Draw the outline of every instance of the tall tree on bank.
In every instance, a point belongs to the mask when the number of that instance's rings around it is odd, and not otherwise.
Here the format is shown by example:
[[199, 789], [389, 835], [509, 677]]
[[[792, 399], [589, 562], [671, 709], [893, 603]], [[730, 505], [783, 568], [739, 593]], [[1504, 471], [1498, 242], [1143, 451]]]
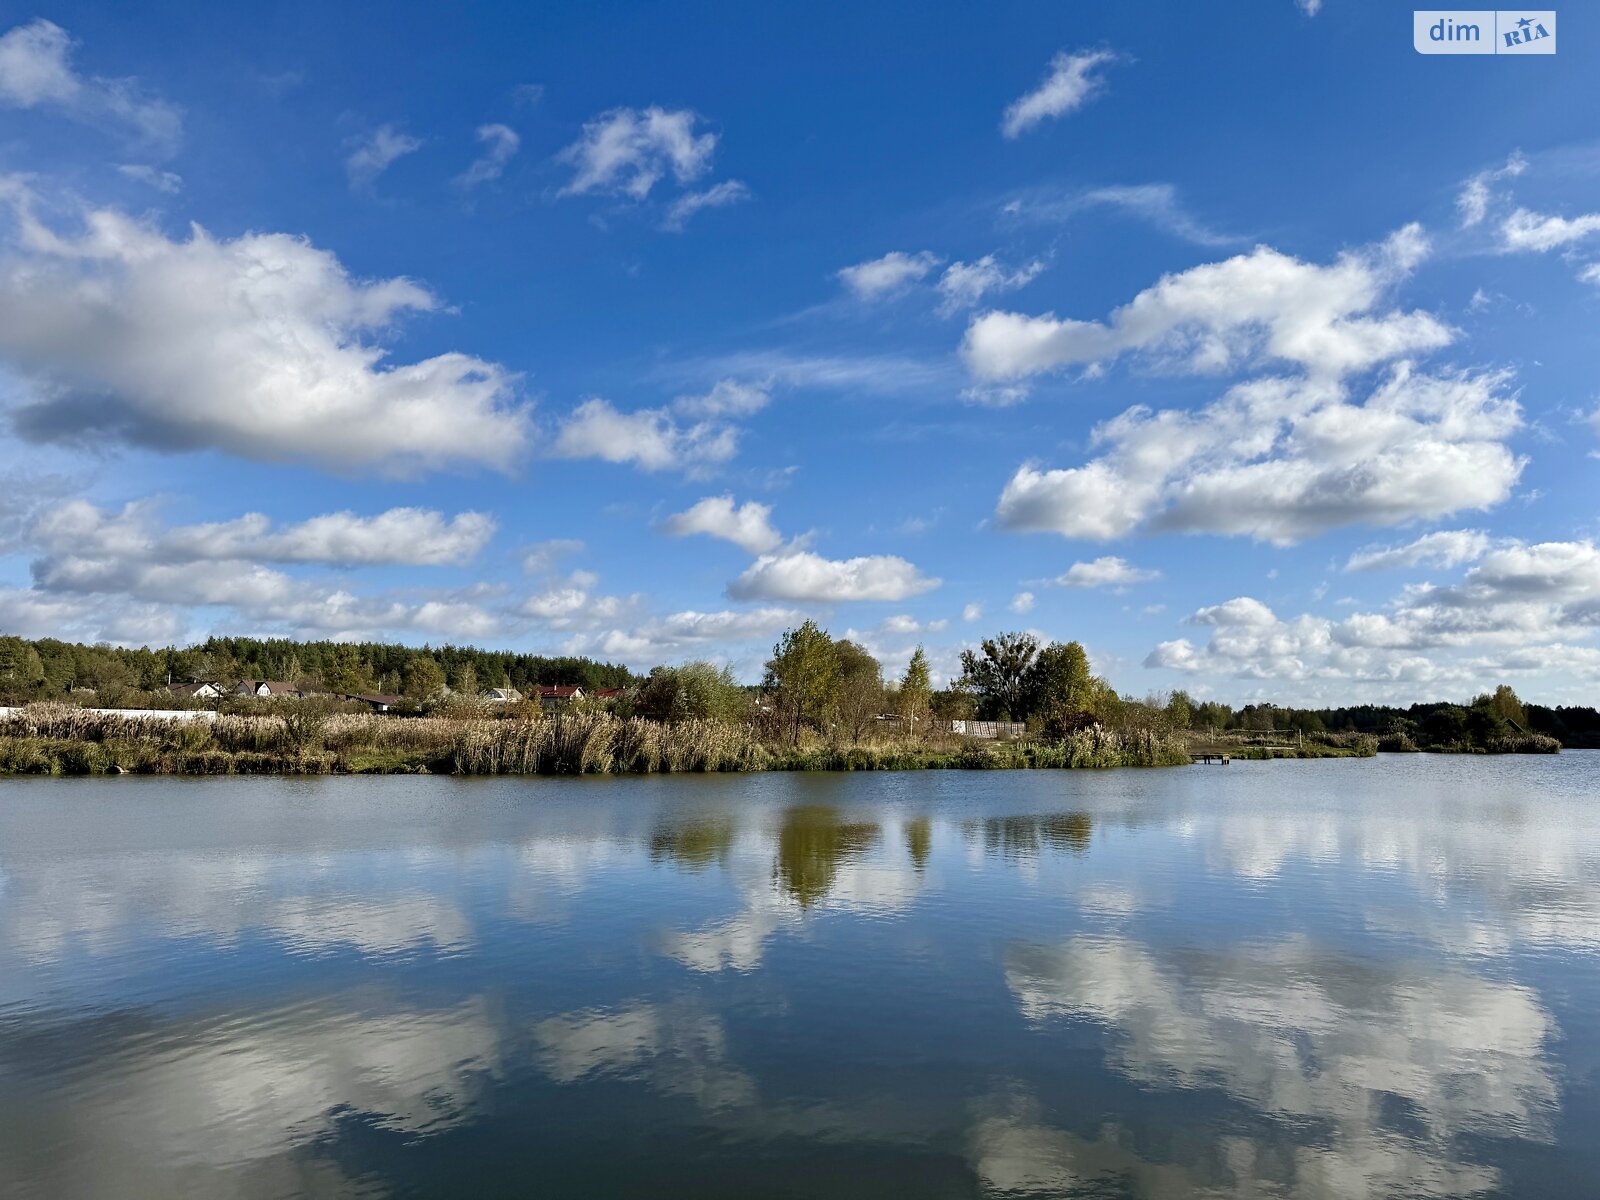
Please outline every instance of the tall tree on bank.
[[1014, 719], [1037, 717], [1049, 722], [1073, 724], [1071, 719], [1093, 713], [1096, 689], [1087, 654], [1080, 642], [1073, 641], [1065, 643], [1052, 643], [1039, 651], [1026, 675], [1024, 691], [1024, 711]]
[[918, 724], [927, 720], [932, 697], [931, 676], [928, 661], [923, 648], [919, 645], [914, 651], [899, 685], [898, 694], [899, 712], [914, 734]]
[[979, 717], [990, 720], [1016, 720], [1025, 716], [1026, 691], [1030, 669], [1040, 648], [1037, 639], [1027, 633], [1005, 633], [981, 643], [980, 652], [965, 649], [960, 657], [963, 670], [961, 685], [971, 690], [977, 698]]
[[764, 686], [774, 697], [779, 714], [785, 725], [791, 728], [794, 741], [798, 744], [801, 728], [808, 722], [820, 725], [837, 701], [841, 682], [841, 666], [836, 647], [831, 637], [812, 620], [808, 620], [799, 627], [786, 632], [774, 648], [773, 656], [766, 664]]
[[1495, 715], [1501, 719], [1514, 724], [1519, 730], [1526, 731], [1529, 726], [1528, 716], [1523, 705], [1513, 689], [1509, 685], [1500, 684], [1489, 699], [1488, 706]]
[[884, 707], [884, 692], [880, 663], [859, 644], [846, 640], [835, 642], [835, 651], [839, 664], [839, 690], [836, 708], [840, 722], [851, 737], [853, 744], [858, 744], [871, 727]]

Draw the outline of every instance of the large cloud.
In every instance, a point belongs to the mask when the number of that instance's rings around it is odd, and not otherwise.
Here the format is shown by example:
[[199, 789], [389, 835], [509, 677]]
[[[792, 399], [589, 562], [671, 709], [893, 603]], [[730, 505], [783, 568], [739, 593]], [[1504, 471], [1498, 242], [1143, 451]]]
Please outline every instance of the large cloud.
[[1247, 254], [1166, 276], [1101, 322], [993, 311], [976, 318], [968, 328], [961, 352], [974, 375], [987, 381], [1015, 379], [1072, 364], [1101, 363], [1135, 350], [1153, 354], [1185, 370], [1213, 373], [1255, 361], [1291, 363], [1317, 376], [1333, 377], [1447, 344], [1453, 333], [1428, 312], [1378, 311], [1390, 287], [1412, 269], [1428, 250], [1419, 226], [1407, 226], [1377, 247], [1344, 254], [1328, 267], [1306, 263], [1265, 246]]
[[767, 599], [806, 602], [828, 602], [864, 600], [899, 601], [939, 587], [940, 580], [924, 576], [912, 563], [896, 556], [877, 555], [832, 561], [807, 550], [787, 553], [762, 555], [728, 587], [730, 597], [741, 600]]
[[361, 566], [387, 565], [438, 566], [464, 563], [475, 556], [495, 530], [491, 517], [469, 511], [448, 520], [429, 510], [393, 509], [369, 518], [339, 512], [277, 527], [260, 513], [230, 521], [165, 528], [150, 501], [133, 502], [114, 514], [79, 500], [45, 509], [31, 524], [26, 542], [39, 553], [31, 565], [32, 589], [0, 588], [0, 625], [27, 636], [72, 636], [123, 643], [173, 643], [196, 631], [194, 608], [227, 609], [219, 624], [236, 631], [288, 631], [305, 635], [364, 635], [394, 631], [483, 638], [502, 634], [508, 618], [483, 604], [492, 588], [358, 594], [343, 580], [304, 576], [267, 564]]
[[1506, 377], [1496, 374], [1432, 376], [1399, 366], [1361, 403], [1353, 403], [1342, 384], [1296, 379], [1264, 379], [1241, 384], [1199, 411], [1132, 409], [1094, 429], [1093, 441], [1104, 453], [1078, 468], [1048, 469], [1029, 464], [1018, 469], [1002, 493], [995, 516], [1003, 528], [1100, 540], [1121, 537], [1144, 524], [1156, 530], [1233, 534], [1285, 545], [1350, 523], [1383, 526], [1489, 507], [1506, 500], [1525, 463], [1502, 443], [1521, 423], [1519, 405], [1505, 393]]
[[448, 519], [436, 511], [414, 508], [394, 508], [367, 518], [347, 511], [313, 517], [305, 521], [276, 527], [270, 517], [254, 512], [230, 521], [164, 528], [155, 521], [155, 506], [148, 501], [130, 503], [115, 515], [78, 499], [44, 512], [33, 525], [33, 538], [51, 553], [88, 557], [139, 557], [165, 563], [193, 563], [248, 559], [260, 562], [347, 565], [405, 564], [420, 565], [463, 564], [475, 557], [495, 531], [495, 521], [487, 515], [469, 511]]
[[1188, 620], [1212, 631], [1203, 647], [1183, 638], [1162, 643], [1145, 659], [1145, 666], [1267, 682], [1276, 696], [1325, 698], [1323, 691], [1385, 698], [1426, 685], [1452, 685], [1460, 691], [1479, 690], [1521, 675], [1593, 682], [1600, 674], [1600, 650], [1588, 643], [1600, 625], [1600, 550], [1590, 541], [1529, 544], [1508, 542], [1488, 551], [1452, 586], [1425, 584], [1408, 587], [1385, 612], [1356, 612], [1337, 620], [1307, 614], [1285, 619], [1254, 597], [1241, 597], [1197, 610]]
[[194, 227], [185, 241], [173, 241], [150, 225], [109, 210], [87, 211], [78, 235], [60, 235], [35, 217], [36, 200], [21, 184], [0, 180], [0, 194], [14, 217], [0, 262], [0, 359], [27, 383], [27, 396], [11, 418], [26, 438], [61, 441], [113, 437], [168, 450], [212, 448], [255, 460], [304, 460], [341, 471], [375, 468], [405, 471], [467, 463], [509, 468], [528, 441], [527, 417], [511, 404], [512, 377], [495, 363], [454, 352], [403, 365], [385, 366], [386, 351], [371, 339], [406, 313], [439, 308], [433, 295], [407, 279], [354, 280], [333, 255], [286, 234], [246, 234], [228, 241]]

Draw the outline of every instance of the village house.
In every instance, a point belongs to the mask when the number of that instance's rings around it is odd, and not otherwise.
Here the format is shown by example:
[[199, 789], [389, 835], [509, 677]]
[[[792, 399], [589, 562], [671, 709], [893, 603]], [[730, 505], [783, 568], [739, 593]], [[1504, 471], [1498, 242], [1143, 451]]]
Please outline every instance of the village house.
[[552, 686], [541, 685], [537, 688], [541, 706], [566, 705], [584, 698], [585, 694], [582, 688], [577, 686], [562, 685]]
[[592, 694], [594, 699], [610, 702], [620, 700], [626, 697], [629, 690], [625, 688], [617, 687], [613, 688], [602, 688], [595, 690]]
[[264, 698], [279, 697], [302, 697], [305, 693], [295, 684], [283, 681], [271, 681], [243, 680], [234, 689], [234, 695], [245, 696], [255, 696]]
[[213, 699], [220, 698], [223, 694], [221, 687], [214, 683], [202, 681], [194, 681], [181, 683], [169, 683], [166, 691], [175, 696], [193, 699]]
[[523, 698], [522, 693], [512, 686], [488, 688], [480, 696], [484, 701], [492, 703], [510, 704], [520, 702]]
[[359, 701], [368, 705], [377, 713], [387, 713], [404, 703], [404, 698], [397, 695], [379, 694], [346, 694], [341, 698], [352, 701]]

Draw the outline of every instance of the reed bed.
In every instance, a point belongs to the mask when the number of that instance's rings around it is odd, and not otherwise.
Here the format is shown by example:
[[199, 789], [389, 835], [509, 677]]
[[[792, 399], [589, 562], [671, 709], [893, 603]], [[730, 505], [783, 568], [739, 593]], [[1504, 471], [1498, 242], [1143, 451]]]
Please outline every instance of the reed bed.
[[0, 719], [0, 773], [82, 774], [151, 773], [167, 774], [428, 772], [466, 775], [703, 773], [795, 770], [1022, 769], [1176, 765], [1189, 761], [1182, 741], [1148, 731], [1078, 730], [1057, 741], [990, 742], [950, 736], [917, 739], [900, 736], [853, 745], [810, 735], [798, 745], [764, 740], [750, 725], [704, 720], [665, 723], [602, 713], [573, 713], [534, 719], [398, 718], [368, 714], [323, 714], [287, 706], [277, 714], [193, 719], [125, 718], [66, 705], [34, 705]]

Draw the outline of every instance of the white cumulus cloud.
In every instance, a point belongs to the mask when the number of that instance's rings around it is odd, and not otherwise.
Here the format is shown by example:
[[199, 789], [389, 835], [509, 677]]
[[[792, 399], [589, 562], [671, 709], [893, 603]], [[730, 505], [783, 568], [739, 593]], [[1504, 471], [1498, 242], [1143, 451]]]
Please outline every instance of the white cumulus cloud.
[[495, 521], [486, 514], [468, 511], [448, 519], [436, 511], [417, 508], [394, 508], [367, 518], [348, 511], [320, 515], [301, 522], [277, 526], [266, 514], [250, 513], [230, 521], [166, 527], [157, 523], [154, 504], [134, 501], [114, 514], [82, 500], [72, 500], [46, 511], [35, 522], [31, 536], [51, 553], [100, 558], [141, 558], [164, 563], [198, 563], [245, 559], [273, 563], [319, 563], [345, 566], [391, 564], [418, 565], [466, 564], [478, 554], [496, 530]]
[[719, 137], [714, 132], [695, 133], [700, 117], [690, 110], [669, 110], [654, 106], [641, 110], [623, 107], [606, 111], [585, 124], [578, 140], [561, 152], [559, 159], [573, 168], [574, 175], [561, 194], [615, 193], [643, 201], [659, 181], [670, 172], [680, 184], [688, 184], [709, 170]]
[[1570, 218], [1534, 212], [1524, 208], [1518, 208], [1506, 218], [1501, 228], [1504, 249], [1511, 251], [1544, 252], [1584, 240], [1600, 232], [1600, 213], [1589, 213]]
[[669, 516], [662, 524], [662, 529], [675, 537], [703, 534], [729, 541], [753, 554], [767, 553], [777, 548], [784, 539], [770, 522], [771, 507], [751, 501], [736, 506], [732, 496], [706, 497], [685, 511]]
[[1245, 254], [1164, 277], [1102, 322], [1002, 312], [983, 313], [969, 325], [961, 351], [970, 371], [982, 380], [1011, 380], [1068, 365], [1107, 362], [1133, 350], [1149, 353], [1178, 369], [1210, 374], [1254, 362], [1286, 362], [1315, 374], [1335, 377], [1392, 359], [1441, 347], [1451, 340], [1453, 331], [1428, 312], [1378, 311], [1389, 289], [1427, 254], [1427, 242], [1419, 227], [1409, 225], [1375, 248], [1345, 254], [1328, 266], [1306, 263], [1265, 246]]
[[938, 587], [940, 580], [924, 576], [912, 563], [896, 556], [866, 556], [840, 560], [828, 559], [807, 550], [785, 554], [763, 554], [728, 587], [730, 597], [739, 600], [777, 600], [795, 602], [900, 601]]
[[1054, 581], [1060, 586], [1080, 588], [1119, 588], [1160, 578], [1160, 571], [1139, 568], [1116, 556], [1104, 556], [1091, 561], [1074, 563]]
[[970, 263], [958, 261], [948, 265], [936, 285], [943, 297], [941, 312], [947, 315], [978, 305], [987, 295], [1019, 289], [1029, 283], [1044, 270], [1044, 262], [1035, 260], [1014, 269], [1005, 268], [990, 254]]
[[863, 301], [874, 301], [896, 294], [909, 284], [925, 278], [939, 263], [939, 257], [927, 251], [912, 253], [893, 251], [878, 258], [843, 268], [836, 273], [848, 290]]
[[334, 255], [290, 234], [255, 233], [219, 240], [195, 225], [183, 241], [173, 241], [151, 225], [106, 208], [83, 212], [77, 234], [60, 234], [35, 216], [36, 197], [17, 181], [0, 179], [0, 198], [16, 215], [13, 231], [0, 243], [0, 359], [24, 384], [24, 396], [9, 415], [16, 430], [32, 440], [66, 441], [107, 436], [167, 450], [212, 448], [254, 460], [307, 460], [340, 471], [374, 468], [405, 472], [466, 463], [509, 468], [528, 442], [527, 416], [512, 402], [513, 377], [493, 362], [454, 352], [395, 366], [376, 339], [407, 313], [435, 311], [441, 303], [407, 278], [367, 281], [353, 279]]
[[1002, 528], [1099, 540], [1116, 539], [1143, 525], [1154, 531], [1211, 532], [1287, 544], [1345, 525], [1388, 526], [1494, 506], [1506, 499], [1525, 465], [1504, 443], [1521, 425], [1520, 407], [1505, 392], [1506, 377], [1498, 374], [1431, 376], [1400, 366], [1358, 403], [1339, 384], [1268, 378], [1237, 385], [1221, 399], [1195, 412], [1133, 408], [1094, 429], [1093, 442], [1103, 453], [1077, 468], [1047, 469], [1030, 464], [1019, 467], [1001, 495], [995, 515]]
[[737, 451], [738, 432], [733, 426], [709, 420], [683, 424], [668, 409], [642, 409], [624, 413], [602, 398], [585, 400], [563, 423], [552, 450], [558, 456], [572, 458], [594, 458], [613, 463], [633, 463], [645, 471], [674, 470], [697, 472], [730, 459]]
[[1204, 646], [1183, 638], [1159, 644], [1144, 661], [1146, 666], [1263, 682], [1278, 696], [1367, 695], [1379, 698], [1415, 695], [1420, 688], [1449, 685], [1459, 694], [1470, 694], [1523, 675], [1566, 680], [1591, 687], [1600, 676], [1600, 649], [1591, 644], [1600, 624], [1600, 552], [1591, 541], [1532, 543], [1506, 541], [1487, 551], [1453, 585], [1418, 585], [1404, 589], [1383, 612], [1356, 612], [1338, 620], [1307, 614], [1285, 619], [1259, 600], [1245, 596], [1197, 610], [1188, 621], [1212, 631]]

